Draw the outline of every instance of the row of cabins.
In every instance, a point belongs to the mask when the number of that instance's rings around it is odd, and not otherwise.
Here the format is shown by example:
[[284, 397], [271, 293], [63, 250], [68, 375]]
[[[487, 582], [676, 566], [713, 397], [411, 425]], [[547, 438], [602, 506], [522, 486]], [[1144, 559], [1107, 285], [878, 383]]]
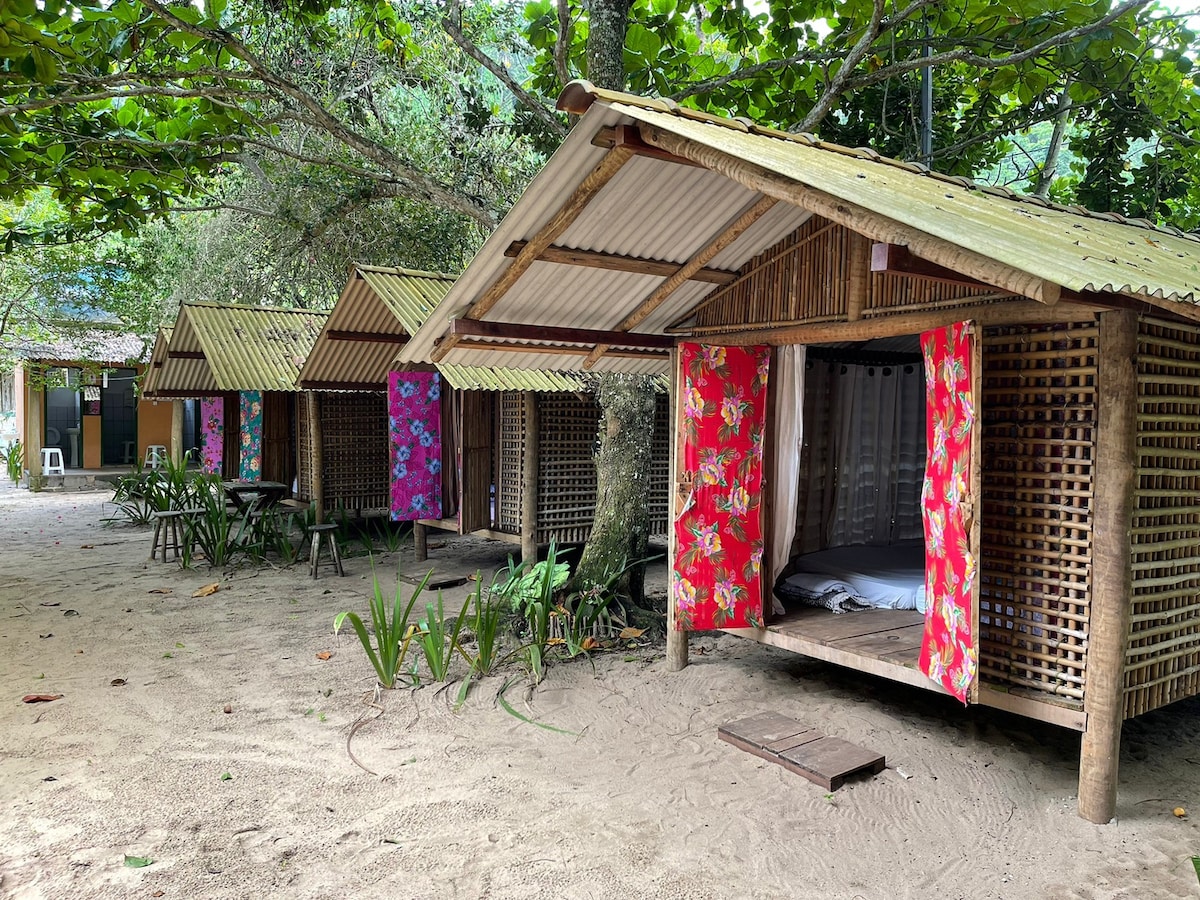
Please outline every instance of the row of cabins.
[[[443, 487], [444, 514], [426, 523], [546, 541], [557, 534], [551, 498], [520, 491], [555, 474], [560, 443], [549, 439], [560, 408], [591, 401], [568, 386], [525, 379], [617, 372], [652, 375], [670, 384], [670, 464], [655, 520], [670, 540], [669, 668], [687, 665], [687, 631], [717, 626], [745, 638], [1081, 732], [1079, 812], [1090, 821], [1107, 822], [1116, 809], [1121, 722], [1200, 692], [1200, 240], [1181, 231], [1049, 203], [857, 150], [575, 82], [560, 96], [560, 108], [581, 118], [461, 277], [414, 302], [427, 275], [360, 267], [287, 385], [236, 379], [177, 388], [167, 379], [172, 362], [213, 362], [220, 353], [249, 353], [262, 334], [244, 328], [226, 348], [203, 344], [189, 305], [151, 364], [153, 394], [164, 397], [280, 391], [275, 407], [295, 453], [263, 476], [295, 474], [301, 492], [324, 509], [368, 502], [384, 451], [382, 387], [391, 373], [440, 374], [456, 398], [444, 406], [442, 429], [457, 482]], [[916, 542], [916, 567], [913, 606], [842, 612], [789, 602], [783, 587], [817, 554], [841, 555], [841, 579], [889, 580], [868, 566], [877, 553], [905, 554]], [[590, 464], [595, 412], [588, 408], [586, 454], [562, 453], [574, 487]], [[591, 507], [574, 498], [567, 506], [585, 534]]]
[[[599, 412], [586, 375], [457, 365], [395, 365], [395, 353], [423, 323], [454, 281], [447, 275], [356, 265], [336, 306], [330, 312], [184, 303], [173, 328], [160, 331], [146, 373], [144, 395], [156, 399], [198, 403], [196, 455], [204, 468], [232, 479], [275, 481], [294, 486], [295, 497], [313, 503], [321, 516], [375, 514], [416, 521], [418, 525], [521, 542], [525, 556], [535, 555], [538, 544], [584, 542], [590, 532], [596, 489], [594, 458]], [[396, 496], [415, 476], [397, 468], [396, 439], [405, 426], [389, 413], [389, 374], [393, 398], [399, 384], [437, 384], [439, 419], [431, 429], [438, 437], [432, 495], [418, 507], [396, 509]], [[664, 389], [659, 407], [655, 465], [651, 474], [653, 533], [665, 536], [668, 468], [667, 399]], [[433, 408], [422, 395], [420, 407]]]
[[[1200, 243], [1179, 230], [1056, 205], [857, 150], [574, 82], [558, 104], [581, 119], [429, 318], [398, 351], [399, 361], [657, 375], [673, 382], [669, 664], [686, 666], [688, 629], [722, 627], [745, 638], [1080, 731], [1080, 815], [1104, 823], [1115, 811], [1121, 722], [1200, 692]], [[874, 558], [907, 554], [916, 543], [915, 608], [869, 608], [841, 613], [771, 595], [819, 553], [840, 557], [839, 577], [888, 581]]]

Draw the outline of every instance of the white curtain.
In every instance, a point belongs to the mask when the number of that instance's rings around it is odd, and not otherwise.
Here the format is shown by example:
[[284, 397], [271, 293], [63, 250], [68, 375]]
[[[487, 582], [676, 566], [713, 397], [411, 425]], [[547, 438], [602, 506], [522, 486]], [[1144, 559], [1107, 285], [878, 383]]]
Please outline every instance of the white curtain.
[[844, 364], [835, 366], [831, 386], [829, 431], [832, 490], [825, 491], [825, 546], [884, 545], [922, 535], [919, 498], [924, 459], [924, 380], [920, 365], [878, 366]]
[[[770, 545], [767, 550], [768, 569], [764, 584], [772, 585], [789, 560], [796, 532], [801, 452], [803, 441], [803, 408], [806, 349], [804, 345], [784, 345], [776, 349], [768, 388], [774, 394], [775, 438], [774, 471], [769, 474], [772, 505], [771, 512]], [[784, 612], [782, 604], [771, 592], [773, 613], [780, 614]]]

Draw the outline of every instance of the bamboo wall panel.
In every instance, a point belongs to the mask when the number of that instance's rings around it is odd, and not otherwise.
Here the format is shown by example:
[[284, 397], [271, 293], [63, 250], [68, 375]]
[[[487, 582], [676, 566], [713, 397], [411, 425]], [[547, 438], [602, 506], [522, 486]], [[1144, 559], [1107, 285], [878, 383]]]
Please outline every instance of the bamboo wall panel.
[[[387, 434], [386, 394], [382, 392], [338, 393], [318, 392], [317, 399], [322, 431], [324, 508], [331, 513], [338, 510], [382, 512], [389, 508], [389, 479], [390, 467]], [[300, 458], [297, 472], [298, 494], [303, 499], [312, 499], [311, 450], [307, 403], [299, 403], [296, 432]]]
[[1055, 702], [1080, 705], [1084, 694], [1089, 617], [1094, 444], [1097, 409], [1096, 378], [1097, 326], [1093, 324], [990, 328], [984, 331], [982, 389], [982, 551], [980, 563], [980, 679], [1055, 698]]
[[[847, 288], [849, 280], [850, 231], [814, 215], [802, 227], [745, 265], [738, 280], [714, 292], [696, 308], [694, 326], [701, 331], [845, 320], [847, 313]], [[864, 315], [884, 315], [962, 305], [995, 294], [996, 290], [888, 274], [870, 275]]]
[[1125, 716], [1130, 717], [1200, 693], [1200, 330], [1196, 326], [1147, 318], [1140, 321], [1137, 364], [1138, 398], [1136, 480], [1132, 529], [1132, 613], [1125, 669]]
[[[595, 453], [598, 439], [599, 409], [592, 396], [563, 393], [539, 393], [539, 456], [537, 542], [579, 543], [587, 541], [593, 524], [596, 497]], [[520, 534], [521, 493], [525, 421], [521, 393], [507, 392], [500, 395], [498, 414], [500, 434], [497, 473], [497, 530], [510, 534]], [[653, 457], [649, 475], [651, 535], [666, 536], [669, 475], [670, 410], [668, 397], [660, 394], [656, 406], [655, 431], [652, 439]]]
[[521, 535], [521, 506], [523, 475], [525, 422], [524, 405], [521, 392], [501, 392], [498, 401], [499, 441], [497, 457], [497, 478], [495, 488], [497, 512], [496, 519], [496, 529], [506, 534]]

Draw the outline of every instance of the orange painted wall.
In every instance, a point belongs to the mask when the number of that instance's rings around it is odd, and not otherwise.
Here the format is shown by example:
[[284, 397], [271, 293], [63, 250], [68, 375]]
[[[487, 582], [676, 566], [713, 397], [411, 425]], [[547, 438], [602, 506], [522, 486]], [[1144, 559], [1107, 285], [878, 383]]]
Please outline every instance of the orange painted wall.
[[89, 469], [101, 468], [101, 416], [85, 416], [81, 417], [83, 422], [82, 445], [83, 467]]
[[172, 400], [153, 401], [139, 398], [137, 412], [138, 438], [138, 459], [144, 459], [147, 446], [157, 444], [169, 448], [171, 443], [172, 411]]

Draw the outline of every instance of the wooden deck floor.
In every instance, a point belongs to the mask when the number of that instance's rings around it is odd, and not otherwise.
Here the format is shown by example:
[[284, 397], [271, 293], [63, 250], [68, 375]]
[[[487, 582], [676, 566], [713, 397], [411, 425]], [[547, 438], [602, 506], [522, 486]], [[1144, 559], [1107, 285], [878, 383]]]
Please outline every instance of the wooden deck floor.
[[[926, 690], [947, 694], [946, 690], [919, 671], [918, 664], [924, 626], [924, 614], [909, 610], [870, 609], [836, 615], [824, 609], [813, 607], [792, 611], [769, 624], [766, 629], [726, 629], [729, 633]], [[976, 702], [1081, 731], [1086, 727], [1086, 716], [1079, 705], [996, 684], [983, 684]]]

